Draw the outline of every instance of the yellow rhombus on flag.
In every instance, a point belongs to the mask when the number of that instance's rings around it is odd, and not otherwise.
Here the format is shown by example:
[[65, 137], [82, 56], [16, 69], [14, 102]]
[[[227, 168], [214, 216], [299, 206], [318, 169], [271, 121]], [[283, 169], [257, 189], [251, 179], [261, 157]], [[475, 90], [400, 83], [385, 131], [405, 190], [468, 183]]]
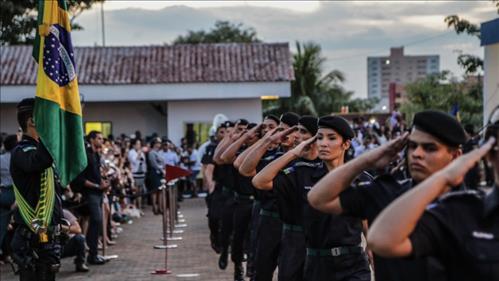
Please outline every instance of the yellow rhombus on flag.
[[75, 56], [72, 45], [70, 33], [71, 29], [66, 0], [39, 0], [38, 30], [33, 50], [33, 56], [38, 63], [37, 80], [34, 115], [35, 124], [41, 140], [52, 156], [63, 187], [76, 177], [86, 167], [87, 163], [83, 137], [82, 114], [78, 84], [75, 68]]

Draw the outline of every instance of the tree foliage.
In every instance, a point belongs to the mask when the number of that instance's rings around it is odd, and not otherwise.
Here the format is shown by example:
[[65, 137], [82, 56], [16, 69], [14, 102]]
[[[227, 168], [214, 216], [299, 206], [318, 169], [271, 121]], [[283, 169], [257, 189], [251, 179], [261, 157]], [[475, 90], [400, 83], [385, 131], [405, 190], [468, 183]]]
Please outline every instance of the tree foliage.
[[453, 106], [458, 106], [462, 124], [472, 124], [479, 127], [482, 122], [483, 107], [481, 83], [467, 79], [463, 81], [459, 81], [454, 77], [452, 77], [450, 72], [445, 71], [438, 74], [431, 75], [425, 78], [406, 85], [405, 89], [407, 93], [407, 101], [402, 104], [401, 111], [405, 113], [407, 121], [411, 120], [416, 112], [426, 109], [435, 109], [447, 112], [451, 112]]
[[[480, 29], [479, 25], [471, 22], [463, 18], [461, 18], [457, 15], [448, 15], [444, 20], [449, 28], [453, 28], [457, 34], [465, 34], [470, 35], [476, 37], [480, 40]], [[458, 58], [458, 64], [464, 68], [466, 74], [470, 74], [477, 73], [481, 70], [483, 70], [483, 60], [479, 57], [467, 54], [461, 54]], [[499, 15], [499, 0], [492, 0], [492, 2], [495, 6]]]
[[257, 37], [256, 31], [252, 28], [248, 28], [244, 27], [242, 23], [234, 24], [227, 21], [217, 21], [214, 27], [209, 31], [200, 30], [198, 31], [188, 31], [188, 34], [184, 36], [179, 36], [172, 42], [175, 44], [189, 44], [212, 43], [241, 43], [262, 42]]
[[[37, 8], [38, 0], [16, 0], [12, 1], [4, 0], [0, 0], [0, 45], [29, 44], [33, 43], [37, 26], [37, 17], [38, 13]], [[83, 28], [74, 21], [83, 11], [90, 9], [95, 2], [101, 2], [105, 0], [73, 0], [69, 2], [69, 8], [71, 12], [71, 22], [74, 29], [81, 29]]]
[[332, 70], [324, 74], [323, 70], [326, 59], [321, 53], [321, 47], [317, 43], [311, 42], [301, 43], [296, 41], [296, 51], [293, 55], [293, 66], [295, 78], [291, 85], [291, 97], [264, 103], [264, 105], [267, 109], [264, 113], [269, 113], [280, 114], [287, 111], [293, 111], [302, 115], [308, 115], [321, 116], [330, 114], [334, 112], [339, 112], [342, 106], [349, 106], [350, 111], [355, 112], [366, 112], [371, 110], [378, 101], [373, 99], [357, 99], [351, 100], [353, 92], [347, 90], [341, 85], [345, 80], [345, 76], [340, 70]]

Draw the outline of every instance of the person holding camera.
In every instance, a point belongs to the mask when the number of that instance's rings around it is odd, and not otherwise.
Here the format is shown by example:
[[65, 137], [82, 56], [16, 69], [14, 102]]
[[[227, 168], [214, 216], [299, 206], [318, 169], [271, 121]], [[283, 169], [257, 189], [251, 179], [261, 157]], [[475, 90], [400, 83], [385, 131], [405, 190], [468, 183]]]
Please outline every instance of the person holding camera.
[[146, 157], [142, 149], [142, 143], [140, 139], [134, 139], [132, 143], [133, 147], [128, 153], [128, 159], [131, 166], [131, 171], [133, 176], [134, 184], [135, 203], [137, 208], [140, 210], [142, 207], [142, 197], [146, 192], [145, 181], [145, 177], [147, 169]]

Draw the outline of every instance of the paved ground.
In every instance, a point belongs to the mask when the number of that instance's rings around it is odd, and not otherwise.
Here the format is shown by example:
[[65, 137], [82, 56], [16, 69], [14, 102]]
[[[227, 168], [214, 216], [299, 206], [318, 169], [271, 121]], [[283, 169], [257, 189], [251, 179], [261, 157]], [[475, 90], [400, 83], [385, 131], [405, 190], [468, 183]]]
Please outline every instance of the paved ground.
[[[101, 266], [91, 266], [91, 272], [83, 274], [73, 272], [74, 266], [71, 259], [64, 259], [61, 271], [58, 276], [58, 280], [84, 281], [82, 280], [103, 281], [128, 280], [132, 281], [151, 280], [188, 280], [227, 281], [232, 280], [232, 265], [225, 271], [219, 270], [217, 266], [218, 257], [213, 251], [209, 245], [207, 221], [205, 215], [206, 211], [204, 199], [186, 199], [181, 206], [181, 211], [186, 221], [187, 227], [182, 229], [186, 232], [179, 234], [183, 237], [183, 241], [173, 241], [178, 245], [177, 249], [169, 250], [169, 268], [173, 271], [172, 275], [155, 276], [150, 274], [154, 269], [164, 267], [164, 250], [153, 250], [153, 245], [161, 244], [161, 216], [155, 216], [147, 209], [145, 217], [135, 220], [133, 224], [123, 226], [124, 230], [117, 241], [117, 245], [109, 248], [109, 254], [117, 254], [119, 258]], [[0, 267], [0, 281], [18, 280], [11, 272], [9, 266], [4, 265]], [[200, 276], [188, 277], [177, 276], [181, 274], [198, 274]]]

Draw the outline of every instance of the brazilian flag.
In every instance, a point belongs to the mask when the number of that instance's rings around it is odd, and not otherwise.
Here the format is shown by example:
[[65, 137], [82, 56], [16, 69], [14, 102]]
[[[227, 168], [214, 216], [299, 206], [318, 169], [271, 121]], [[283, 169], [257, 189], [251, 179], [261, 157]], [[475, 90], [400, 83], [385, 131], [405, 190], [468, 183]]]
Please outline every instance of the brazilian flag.
[[33, 56], [38, 63], [36, 92], [34, 114], [34, 119], [39, 136], [54, 160], [55, 167], [58, 172], [63, 188], [83, 170], [87, 164], [83, 137], [82, 114], [75, 64], [74, 53], [70, 33], [71, 29], [66, 0], [39, 0], [38, 7], [38, 30], [33, 50]]

